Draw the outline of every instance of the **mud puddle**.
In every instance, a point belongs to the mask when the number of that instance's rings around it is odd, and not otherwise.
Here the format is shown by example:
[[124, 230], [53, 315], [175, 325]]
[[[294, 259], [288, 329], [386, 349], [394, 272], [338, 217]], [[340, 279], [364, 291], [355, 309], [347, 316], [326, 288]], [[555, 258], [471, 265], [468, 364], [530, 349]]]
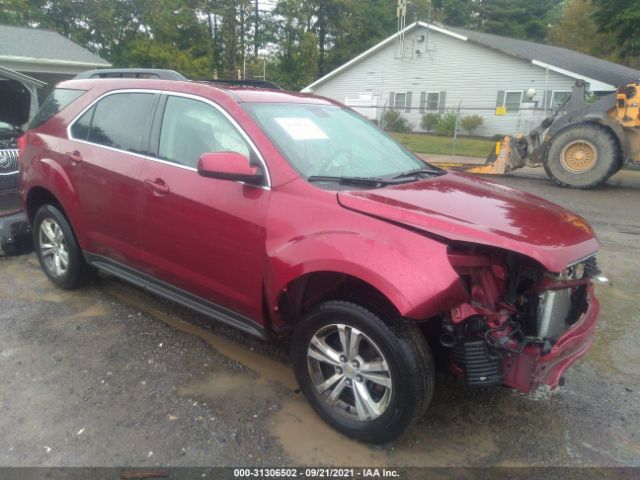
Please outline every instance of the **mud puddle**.
[[[278, 439], [285, 452], [295, 464], [314, 465], [324, 465], [365, 466], [386, 464], [384, 452], [351, 440], [332, 429], [317, 416], [298, 392], [298, 386], [291, 368], [223, 337], [186, 322], [154, 306], [127, 286], [115, 282], [105, 285], [103, 290], [127, 305], [145, 313], [178, 330], [195, 336], [203, 340], [219, 353], [249, 369], [254, 375], [240, 373], [232, 374], [216, 373], [206, 379], [177, 388], [178, 395], [194, 399], [214, 409], [221, 404], [234, 404], [234, 411], [251, 412], [266, 406], [270, 411], [266, 423], [271, 434]], [[270, 408], [270, 404], [276, 404], [277, 408]]]

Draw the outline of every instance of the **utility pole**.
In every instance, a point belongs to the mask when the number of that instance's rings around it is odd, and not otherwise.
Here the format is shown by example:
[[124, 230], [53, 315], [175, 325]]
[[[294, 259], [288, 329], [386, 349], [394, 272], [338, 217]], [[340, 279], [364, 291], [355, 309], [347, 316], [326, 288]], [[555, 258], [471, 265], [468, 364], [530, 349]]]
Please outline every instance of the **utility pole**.
[[245, 41], [245, 32], [246, 30], [245, 25], [246, 21], [245, 12], [245, 5], [244, 0], [239, 1], [240, 7], [240, 39], [242, 56], [243, 66], [243, 75], [245, 69], [244, 65], [246, 64], [245, 61], [246, 50]]
[[259, 1], [255, 0], [255, 20], [254, 43], [254, 55], [257, 59], [258, 56], [259, 44]]

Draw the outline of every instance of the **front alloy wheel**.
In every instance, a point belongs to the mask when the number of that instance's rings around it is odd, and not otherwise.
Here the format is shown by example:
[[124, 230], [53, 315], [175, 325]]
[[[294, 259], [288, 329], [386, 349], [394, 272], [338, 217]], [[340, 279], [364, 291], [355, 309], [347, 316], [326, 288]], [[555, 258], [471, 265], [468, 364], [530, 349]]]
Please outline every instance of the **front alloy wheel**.
[[358, 329], [342, 324], [332, 324], [323, 328], [312, 337], [307, 353], [309, 374], [317, 391], [328, 403], [345, 414], [358, 420], [365, 421], [377, 418], [387, 409], [392, 395], [392, 383], [391, 374], [385, 358], [380, 349], [373, 341]]
[[423, 414], [431, 400], [434, 388], [434, 366], [429, 348], [422, 334], [415, 323], [401, 318], [389, 308], [377, 314], [357, 304], [346, 301], [333, 300], [324, 302], [307, 312], [296, 326], [292, 341], [292, 357], [295, 374], [302, 391], [314, 410], [331, 426], [352, 438], [371, 443], [385, 443], [397, 437]]

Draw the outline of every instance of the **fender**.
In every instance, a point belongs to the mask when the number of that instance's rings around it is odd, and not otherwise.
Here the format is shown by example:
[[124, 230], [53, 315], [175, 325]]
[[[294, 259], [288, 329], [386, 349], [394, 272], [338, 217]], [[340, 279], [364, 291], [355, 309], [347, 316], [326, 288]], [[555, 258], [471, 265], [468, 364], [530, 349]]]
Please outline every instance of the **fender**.
[[[346, 231], [326, 231], [296, 238], [286, 243], [268, 255], [266, 286], [267, 301], [270, 307], [276, 306], [280, 296], [291, 282], [303, 275], [316, 272], [329, 272], [342, 273], [358, 278], [380, 291], [396, 308], [403, 317], [422, 320], [449, 309], [468, 298], [458, 276], [448, 261], [446, 245], [416, 233], [396, 226], [388, 225], [387, 236], [378, 231], [376, 236]], [[385, 224], [377, 223], [378, 230]]]
[[[36, 169], [32, 166], [28, 169], [29, 173], [25, 177], [25, 182], [27, 186], [24, 193], [25, 205], [30, 193], [34, 188], [42, 188], [48, 191], [58, 200], [74, 229], [74, 232], [81, 247], [85, 245], [82, 234], [85, 230], [85, 222], [80, 210], [79, 199], [76, 190], [62, 166], [57, 162], [50, 158], [33, 159], [32, 165], [37, 162], [41, 165]], [[30, 172], [38, 172], [37, 176], [31, 177]], [[33, 221], [33, 217], [29, 220]]]

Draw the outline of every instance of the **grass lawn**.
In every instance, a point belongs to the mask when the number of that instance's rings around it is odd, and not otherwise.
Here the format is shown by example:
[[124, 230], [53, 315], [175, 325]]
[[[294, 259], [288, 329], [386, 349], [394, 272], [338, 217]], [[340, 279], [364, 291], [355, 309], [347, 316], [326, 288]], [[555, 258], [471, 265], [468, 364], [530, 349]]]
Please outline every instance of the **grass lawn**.
[[[410, 134], [391, 133], [392, 136], [410, 150], [416, 153], [452, 155], [452, 138], [426, 134], [408, 133]], [[490, 151], [495, 146], [495, 142], [491, 140], [463, 137], [458, 137], [456, 141], [455, 155], [486, 158]]]

